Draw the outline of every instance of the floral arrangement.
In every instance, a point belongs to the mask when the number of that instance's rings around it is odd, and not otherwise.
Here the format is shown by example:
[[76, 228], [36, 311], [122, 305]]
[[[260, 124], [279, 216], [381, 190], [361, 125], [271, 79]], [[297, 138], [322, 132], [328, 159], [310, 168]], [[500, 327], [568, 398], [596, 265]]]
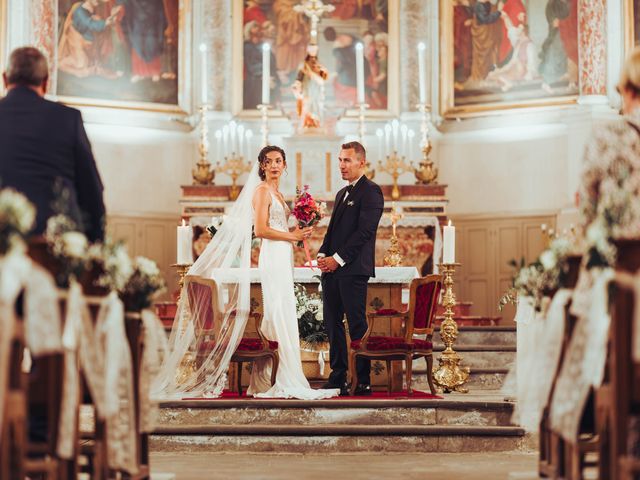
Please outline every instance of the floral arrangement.
[[125, 246], [123, 242], [116, 242], [108, 239], [103, 243], [93, 244], [88, 251], [88, 259], [90, 268], [97, 269], [100, 273], [96, 283], [97, 286], [104, 287], [110, 290], [122, 291], [126, 285], [134, 271], [132, 263]]
[[498, 307], [500, 311], [508, 304], [517, 304], [518, 296], [525, 296], [532, 297], [537, 311], [541, 308], [544, 296], [566, 285], [566, 277], [569, 269], [568, 258], [572, 251], [572, 242], [568, 239], [561, 236], [552, 240], [549, 245], [534, 262], [527, 265], [523, 257], [520, 261], [512, 260], [508, 263], [514, 268], [514, 275], [512, 281], [512, 287], [500, 298]]
[[0, 189], [0, 255], [6, 255], [14, 248], [20, 245], [24, 245], [24, 239], [33, 227], [35, 221], [36, 213], [35, 208], [24, 195], [10, 188]]
[[75, 223], [70, 219], [63, 215], [57, 215], [49, 218], [45, 234], [46, 239], [51, 253], [58, 262], [60, 267], [55, 276], [58, 286], [65, 288], [69, 286], [69, 282], [71, 277], [79, 278], [87, 267], [87, 256], [89, 247], [89, 243], [85, 235], [77, 230]]
[[[316, 202], [309, 192], [309, 185], [304, 185], [303, 189], [296, 188], [296, 199], [292, 213], [301, 228], [310, 227], [316, 224], [323, 218], [326, 213], [326, 204], [323, 202]], [[312, 263], [307, 242], [303, 239], [302, 243], [298, 242], [297, 246], [302, 246], [304, 248], [308, 266], [311, 268]]]
[[166, 284], [156, 263], [148, 258], [137, 256], [132, 263], [132, 272], [123, 288], [119, 290], [125, 302], [126, 307], [130, 310], [135, 311], [143, 310], [152, 306], [154, 298], [166, 288]]
[[322, 310], [322, 300], [318, 294], [308, 294], [306, 288], [299, 284], [294, 284], [299, 331], [299, 336], [301, 341], [311, 346], [329, 341], [325, 331], [324, 326]]

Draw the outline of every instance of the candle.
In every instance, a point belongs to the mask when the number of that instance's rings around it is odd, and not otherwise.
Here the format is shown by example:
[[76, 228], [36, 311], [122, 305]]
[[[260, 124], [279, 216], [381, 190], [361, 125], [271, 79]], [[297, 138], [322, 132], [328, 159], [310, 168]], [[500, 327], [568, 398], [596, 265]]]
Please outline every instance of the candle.
[[208, 101], [207, 90], [208, 92], [207, 85], [207, 48], [205, 44], [201, 43], [199, 47], [201, 58], [201, 99], [202, 105], [207, 105]]
[[242, 125], [238, 125], [237, 129], [238, 149], [238, 154], [241, 158], [243, 155], [243, 151], [244, 133], [245, 127]]
[[190, 225], [186, 225], [184, 218], [182, 221], [182, 225], [177, 227], [177, 265], [193, 264], [192, 247], [192, 229]]
[[408, 138], [408, 154], [409, 158], [413, 158], [414, 152], [414, 142], [415, 134], [414, 130], [410, 129], [409, 129], [407, 134]]
[[426, 67], [425, 56], [426, 46], [422, 41], [418, 45], [418, 60], [419, 82], [419, 100], [421, 104], [426, 104]]
[[399, 123], [397, 119], [394, 119], [392, 122], [393, 142], [393, 148], [394, 152], [398, 152], [398, 139]]
[[445, 264], [451, 264], [455, 263], [455, 227], [451, 225], [451, 220], [449, 220], [448, 225], [443, 227], [443, 251], [442, 262]]
[[229, 124], [230, 146], [230, 152], [233, 154], [237, 153], [235, 140], [236, 138], [236, 131], [237, 125], [235, 121], [231, 121]]
[[222, 130], [223, 144], [223, 157], [227, 157], [229, 152], [228, 144], [229, 140], [229, 125], [225, 125]]
[[357, 88], [357, 104], [365, 104], [364, 74], [364, 65], [363, 44], [359, 42], [355, 45], [356, 51], [356, 66]]
[[253, 135], [253, 131], [249, 129], [245, 133], [247, 151], [246, 152], [247, 158], [250, 158], [252, 154], [251, 144]]
[[376, 135], [378, 140], [378, 157], [380, 161], [383, 159], [383, 138], [384, 134], [382, 129], [378, 128], [376, 131]]
[[262, 105], [270, 105], [270, 85], [271, 81], [270, 66], [270, 46], [268, 43], [264, 43], [262, 47]]
[[390, 154], [391, 150], [391, 139], [390, 141], [391, 135], [391, 130], [392, 130], [391, 126], [388, 122], [385, 126], [385, 156]]
[[404, 124], [400, 127], [402, 141], [401, 150], [401, 155], [403, 156], [407, 156], [407, 145], [408, 127]]
[[218, 162], [221, 158], [221, 147], [222, 133], [220, 130], [216, 130], [215, 135], [215, 145], [216, 159]]

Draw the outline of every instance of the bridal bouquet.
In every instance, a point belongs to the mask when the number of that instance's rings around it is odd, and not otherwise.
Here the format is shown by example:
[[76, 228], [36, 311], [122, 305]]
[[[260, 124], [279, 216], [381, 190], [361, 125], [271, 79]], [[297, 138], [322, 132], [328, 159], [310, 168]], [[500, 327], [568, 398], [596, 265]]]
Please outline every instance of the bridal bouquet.
[[[296, 219], [300, 228], [310, 227], [315, 225], [324, 217], [326, 210], [326, 204], [323, 202], [317, 202], [309, 192], [309, 186], [305, 185], [301, 190], [296, 188], [296, 199], [292, 213]], [[309, 267], [311, 267], [311, 259], [306, 239], [297, 245], [304, 247]]]
[[35, 222], [36, 212], [35, 208], [24, 195], [10, 188], [0, 189], [0, 255], [5, 255], [15, 247], [19, 245], [24, 245], [24, 239], [32, 228]]

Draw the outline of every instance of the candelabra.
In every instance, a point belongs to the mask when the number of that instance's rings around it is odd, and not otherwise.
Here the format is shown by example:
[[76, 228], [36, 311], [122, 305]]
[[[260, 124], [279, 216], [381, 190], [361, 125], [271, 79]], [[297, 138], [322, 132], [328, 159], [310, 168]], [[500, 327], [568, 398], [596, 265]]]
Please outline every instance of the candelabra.
[[240, 192], [240, 188], [237, 184], [237, 180], [243, 173], [250, 172], [252, 167], [251, 164], [245, 161], [243, 156], [238, 155], [234, 152], [230, 157], [225, 157], [224, 162], [221, 166], [219, 161], [216, 168], [216, 172], [226, 174], [230, 176], [232, 180], [232, 184], [230, 188], [229, 195], [230, 200], [236, 200]]
[[[176, 267], [179, 278], [178, 282], [179, 288], [179, 293], [177, 301], [177, 307], [179, 327], [179, 331], [181, 336], [185, 335], [188, 327], [189, 317], [183, 313], [187, 312], [181, 305], [185, 278], [186, 274], [191, 266], [191, 264], [173, 264], [172, 267]], [[188, 380], [196, 371], [194, 358], [192, 352], [186, 350], [176, 374], [176, 383], [181, 384]]]
[[398, 239], [396, 234], [397, 222], [405, 216], [402, 213], [396, 212], [395, 206], [395, 202], [392, 202], [391, 211], [384, 217], [391, 219], [392, 231], [392, 235], [390, 241], [391, 244], [384, 257], [384, 266], [396, 267], [401, 265], [403, 260], [399, 247]]
[[268, 110], [270, 109], [270, 105], [260, 104], [256, 106], [261, 113], [261, 125], [262, 143], [262, 147], [267, 146], [268, 144]]
[[424, 103], [420, 103], [416, 106], [421, 114], [421, 144], [422, 158], [418, 167], [413, 170], [418, 184], [428, 184], [436, 182], [438, 175], [438, 169], [434, 165], [430, 158], [430, 155], [432, 148], [429, 138], [429, 133], [428, 120], [430, 105]]
[[398, 154], [396, 150], [390, 155], [386, 155], [386, 160], [384, 164], [380, 160], [378, 163], [378, 168], [380, 171], [388, 173], [393, 178], [393, 186], [391, 196], [392, 200], [398, 200], [400, 197], [400, 192], [398, 184], [398, 179], [401, 174], [408, 172], [412, 172], [413, 168], [411, 164], [405, 162], [405, 157]]
[[452, 347], [458, 335], [458, 327], [454, 319], [453, 307], [457, 303], [453, 289], [454, 282], [453, 278], [456, 267], [460, 266], [459, 262], [458, 263], [442, 264], [440, 266], [443, 277], [444, 291], [442, 299], [442, 304], [445, 308], [444, 319], [440, 327], [440, 336], [446, 348], [439, 357], [439, 367], [433, 374], [433, 378], [436, 384], [442, 388], [445, 394], [454, 391], [465, 393], [469, 391], [462, 386], [467, 382], [469, 375], [469, 367], [460, 367], [461, 359]]
[[208, 126], [206, 118], [206, 113], [208, 109], [208, 105], [202, 105], [199, 109], [199, 118], [200, 140], [198, 149], [199, 153], [199, 160], [197, 163], [197, 168], [192, 170], [192, 176], [195, 184], [208, 185], [212, 183], [215, 176], [215, 171], [208, 160], [209, 147], [208, 132]]

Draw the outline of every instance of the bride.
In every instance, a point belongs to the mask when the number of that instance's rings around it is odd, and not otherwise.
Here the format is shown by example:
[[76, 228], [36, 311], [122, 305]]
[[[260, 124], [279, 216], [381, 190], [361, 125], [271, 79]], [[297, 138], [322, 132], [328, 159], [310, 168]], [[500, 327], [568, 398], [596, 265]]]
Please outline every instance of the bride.
[[[169, 342], [170, 351], [153, 383], [153, 390], [156, 396], [164, 398], [220, 397], [227, 382], [227, 370], [232, 356], [242, 338], [251, 309], [250, 286], [252, 281], [261, 281], [264, 313], [261, 329], [266, 338], [278, 342], [279, 365], [275, 384], [270, 386], [271, 361], [254, 362], [248, 393], [260, 398], [285, 398], [314, 399], [329, 398], [338, 395], [339, 389], [316, 390], [311, 388], [302, 370], [296, 307], [293, 280], [293, 243], [308, 238], [313, 228], [288, 230], [288, 221], [290, 213], [283, 196], [278, 189], [281, 176], [286, 167], [285, 151], [276, 146], [267, 146], [262, 149], [240, 195], [228, 212], [226, 219], [205, 250], [189, 270], [181, 294]], [[251, 248], [253, 232], [261, 241], [257, 277], [251, 267]], [[193, 277], [214, 280], [216, 289], [204, 288], [200, 284], [188, 280]]]

